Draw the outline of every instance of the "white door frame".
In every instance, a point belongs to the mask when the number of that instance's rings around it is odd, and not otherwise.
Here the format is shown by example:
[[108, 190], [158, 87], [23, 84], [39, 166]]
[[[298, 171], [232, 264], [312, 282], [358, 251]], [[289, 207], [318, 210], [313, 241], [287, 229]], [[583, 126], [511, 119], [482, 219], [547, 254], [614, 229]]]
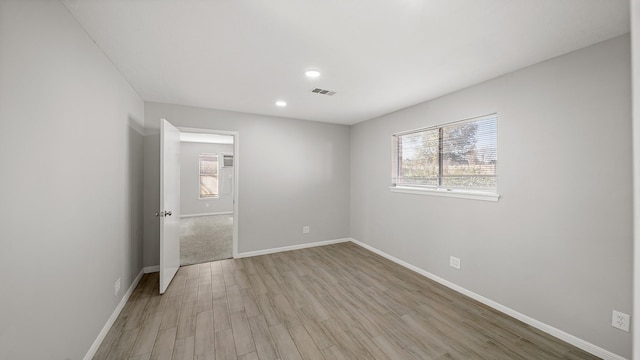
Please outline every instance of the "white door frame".
[[181, 132], [190, 133], [201, 133], [212, 134], [229, 135], [234, 137], [234, 141], [233, 145], [234, 149], [233, 168], [233, 234], [232, 245], [233, 249], [232, 256], [236, 259], [238, 252], [238, 230], [239, 208], [238, 196], [239, 190], [239, 131], [234, 131], [220, 130], [196, 128], [181, 127], [177, 127]]

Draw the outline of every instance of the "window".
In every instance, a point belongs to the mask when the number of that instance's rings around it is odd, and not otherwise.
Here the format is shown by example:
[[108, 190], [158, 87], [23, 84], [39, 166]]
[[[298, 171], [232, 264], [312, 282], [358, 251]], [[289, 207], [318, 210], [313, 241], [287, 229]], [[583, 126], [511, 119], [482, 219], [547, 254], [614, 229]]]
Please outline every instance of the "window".
[[492, 194], [496, 201], [497, 179], [497, 116], [493, 114], [459, 122], [401, 133], [393, 135], [393, 150], [392, 189], [408, 188], [415, 190], [460, 193], [483, 193]]
[[214, 154], [199, 154], [199, 187], [200, 191], [199, 198], [213, 198], [218, 197], [218, 156]]

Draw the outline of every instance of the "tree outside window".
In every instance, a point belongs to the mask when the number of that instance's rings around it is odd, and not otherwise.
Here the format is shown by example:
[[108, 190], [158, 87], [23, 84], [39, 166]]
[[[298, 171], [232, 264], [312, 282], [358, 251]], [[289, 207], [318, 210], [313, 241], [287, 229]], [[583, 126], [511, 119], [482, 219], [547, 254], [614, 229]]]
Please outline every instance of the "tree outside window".
[[394, 186], [424, 187], [471, 190], [496, 190], [497, 184], [497, 115], [491, 115], [466, 121], [413, 131], [394, 135], [394, 167], [392, 176]]

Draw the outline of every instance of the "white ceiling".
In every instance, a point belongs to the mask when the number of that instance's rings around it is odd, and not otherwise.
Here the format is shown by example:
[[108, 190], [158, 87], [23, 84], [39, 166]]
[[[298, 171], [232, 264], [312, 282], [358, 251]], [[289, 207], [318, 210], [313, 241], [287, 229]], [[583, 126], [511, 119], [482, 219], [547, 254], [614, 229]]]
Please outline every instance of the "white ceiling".
[[[352, 124], [379, 116], [625, 33], [629, 31], [629, 0], [247, 0], [62, 0], [72, 13], [144, 100], [345, 124]], [[323, 72], [320, 78], [313, 80], [305, 78], [304, 71], [313, 68]], [[316, 87], [336, 91], [334, 96], [318, 95], [310, 91]], [[274, 105], [276, 100], [285, 100], [289, 105], [283, 109]]]

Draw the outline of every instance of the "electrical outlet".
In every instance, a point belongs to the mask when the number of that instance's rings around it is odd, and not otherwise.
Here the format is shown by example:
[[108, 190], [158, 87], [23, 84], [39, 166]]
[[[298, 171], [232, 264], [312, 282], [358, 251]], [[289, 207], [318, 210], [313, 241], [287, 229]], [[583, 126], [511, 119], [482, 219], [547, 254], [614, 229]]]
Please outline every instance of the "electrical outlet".
[[115, 283], [115, 296], [117, 296], [120, 290], [121, 286], [121, 280], [122, 279], [118, 278]]
[[205, 203], [205, 207], [207, 208], [211, 205], [209, 203]]
[[461, 261], [460, 259], [456, 257], [450, 256], [450, 266], [459, 270], [460, 270], [461, 265]]
[[626, 332], [629, 332], [630, 320], [630, 315], [614, 310], [613, 309], [612, 318], [612, 326]]
[[308, 226], [303, 226], [303, 231], [302, 229], [303, 234], [307, 234], [310, 233], [310, 227]]

